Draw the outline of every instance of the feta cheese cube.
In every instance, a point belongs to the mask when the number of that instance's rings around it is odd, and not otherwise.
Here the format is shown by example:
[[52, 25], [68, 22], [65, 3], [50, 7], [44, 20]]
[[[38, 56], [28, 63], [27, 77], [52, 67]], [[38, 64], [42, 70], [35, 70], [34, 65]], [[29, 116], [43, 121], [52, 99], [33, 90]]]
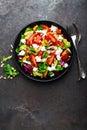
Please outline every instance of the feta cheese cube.
[[48, 30], [39, 30], [35, 31], [38, 33], [42, 33], [44, 37], [46, 35], [47, 31]]
[[51, 71], [51, 67], [48, 67], [47, 70], [50, 71]]
[[41, 62], [41, 57], [40, 56], [36, 56], [35, 58], [37, 62]]
[[51, 25], [51, 31], [55, 31], [59, 28], [53, 25]]
[[60, 55], [58, 55], [56, 56], [58, 61], [62, 60], [61, 59]]
[[40, 49], [42, 51], [46, 51], [46, 48], [43, 46], [41, 46]]
[[31, 65], [31, 62], [29, 61], [23, 60], [23, 64], [24, 63]]
[[56, 51], [56, 55], [60, 55], [61, 54], [63, 50], [59, 47], [58, 48]]
[[48, 58], [44, 58], [40, 60], [43, 62], [45, 62], [47, 59]]
[[62, 66], [65, 68], [69, 67], [68, 66], [68, 63], [66, 63]]
[[55, 66], [50, 66], [52, 67], [48, 67], [47, 70], [52, 71], [56, 70], [55, 69]]
[[37, 71], [39, 69], [35, 67], [34, 66], [33, 71]]
[[21, 42], [25, 44], [26, 42], [26, 40], [25, 39], [21, 39]]
[[63, 40], [63, 36], [61, 35], [59, 35], [57, 39], [57, 40], [62, 41]]
[[24, 56], [25, 55], [25, 51], [23, 50], [20, 52], [19, 53], [20, 56]]
[[39, 46], [36, 44], [32, 44], [33, 48], [36, 48], [36, 50]]

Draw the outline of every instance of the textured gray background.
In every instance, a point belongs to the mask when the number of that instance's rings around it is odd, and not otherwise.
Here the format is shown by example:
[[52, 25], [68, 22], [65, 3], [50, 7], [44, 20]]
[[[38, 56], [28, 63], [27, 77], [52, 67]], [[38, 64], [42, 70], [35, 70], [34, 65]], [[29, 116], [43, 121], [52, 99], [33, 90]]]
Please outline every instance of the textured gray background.
[[[0, 80], [0, 130], [87, 130], [87, 77], [85, 80], [77, 81], [77, 69], [76, 54], [72, 65], [68, 73], [61, 78], [50, 83], [39, 83], [31, 80], [21, 75], [17, 77], [12, 80]], [[10, 55], [10, 44], [14, 43], [15, 38], [21, 29], [28, 24], [34, 21], [43, 20], [50, 20], [56, 22], [60, 24], [65, 28], [69, 24], [73, 22], [77, 23], [78, 27], [79, 27], [82, 34], [82, 40], [79, 46], [79, 54], [83, 65], [87, 73], [87, 0], [37, 0], [39, 1], [33, 0], [0, 0], [0, 60], [3, 55]], [[12, 60], [11, 63], [15, 66]], [[1, 74], [1, 69], [0, 72]]]

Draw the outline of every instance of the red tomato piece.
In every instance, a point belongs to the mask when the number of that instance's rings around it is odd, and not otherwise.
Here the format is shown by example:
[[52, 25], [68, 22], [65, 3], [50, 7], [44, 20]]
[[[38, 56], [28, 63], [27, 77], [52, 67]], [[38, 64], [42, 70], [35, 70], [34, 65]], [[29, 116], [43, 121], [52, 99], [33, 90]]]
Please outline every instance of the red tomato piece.
[[41, 51], [39, 51], [37, 55], [40, 56], [42, 56], [43, 52]]

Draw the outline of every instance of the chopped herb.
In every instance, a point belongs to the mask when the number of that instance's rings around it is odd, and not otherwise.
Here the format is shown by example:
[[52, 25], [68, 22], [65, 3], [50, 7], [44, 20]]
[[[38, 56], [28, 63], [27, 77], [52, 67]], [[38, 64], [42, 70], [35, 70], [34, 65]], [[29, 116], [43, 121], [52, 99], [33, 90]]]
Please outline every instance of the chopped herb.
[[4, 70], [5, 74], [8, 78], [17, 76], [19, 73], [18, 71], [13, 68], [10, 64], [6, 64], [8, 65], [4, 65]]
[[43, 58], [47, 58], [49, 54], [48, 53], [47, 51], [44, 51], [42, 57]]
[[23, 45], [25, 44], [20, 41], [19, 46]]
[[42, 73], [35, 71], [34, 70], [33, 74], [36, 78], [36, 76], [42, 77], [44, 75]]
[[6, 62], [6, 61], [11, 59], [12, 57], [12, 55], [8, 56], [9, 57], [3, 56], [2, 58], [2, 62]]
[[53, 71], [49, 71], [48, 74], [48, 76], [51, 76], [49, 77], [54, 76], [54, 72]]
[[64, 68], [60, 65], [59, 65], [57, 66], [56, 67], [56, 71], [62, 71], [63, 69]]
[[19, 53], [20, 52], [20, 48], [18, 46], [15, 51], [17, 52], [15, 53]]
[[25, 32], [32, 31], [33, 29], [29, 27], [27, 28], [26, 28]]
[[46, 71], [48, 66], [47, 63], [43, 62], [45, 63], [40, 63], [38, 64], [38, 68], [39, 72], [43, 72], [42, 73]]
[[24, 39], [25, 37], [25, 35], [21, 34], [21, 39]]
[[42, 25], [38, 25], [36, 29], [37, 30], [42, 30]]
[[67, 41], [67, 39], [63, 39], [63, 43], [65, 44], [63, 48], [66, 49], [66, 48], [70, 48], [71, 46], [70, 42]]

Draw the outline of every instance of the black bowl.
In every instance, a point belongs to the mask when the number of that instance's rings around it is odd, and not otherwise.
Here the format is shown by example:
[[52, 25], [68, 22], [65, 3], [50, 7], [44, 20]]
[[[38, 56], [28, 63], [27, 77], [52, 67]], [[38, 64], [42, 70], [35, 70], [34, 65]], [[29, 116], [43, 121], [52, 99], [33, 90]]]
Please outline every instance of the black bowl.
[[[73, 44], [71, 37], [70, 36], [64, 28], [60, 25], [54, 22], [50, 21], [37, 21], [32, 23], [31, 23], [22, 29], [17, 36], [15, 41], [14, 44], [14, 48], [13, 53], [15, 61], [16, 64], [20, 72], [24, 75], [30, 79], [41, 82], [45, 82], [52, 81], [61, 77], [68, 71], [71, 65], [73, 57], [73, 47], [74, 49]], [[48, 26], [54, 25], [55, 26], [63, 30], [62, 31], [62, 32], [67, 39], [71, 44], [71, 49], [70, 47], [71, 53], [71, 57], [68, 64], [69, 64], [69, 66], [58, 74], [58, 75], [51, 77], [44, 78], [36, 77], [33, 76], [25, 72], [18, 61], [17, 54], [15, 51], [15, 50], [19, 44], [20, 38], [21, 38], [21, 34], [23, 34], [24, 33], [26, 28], [29, 27], [34, 27], [36, 25], [41, 25], [39, 24], [44, 24]]]

